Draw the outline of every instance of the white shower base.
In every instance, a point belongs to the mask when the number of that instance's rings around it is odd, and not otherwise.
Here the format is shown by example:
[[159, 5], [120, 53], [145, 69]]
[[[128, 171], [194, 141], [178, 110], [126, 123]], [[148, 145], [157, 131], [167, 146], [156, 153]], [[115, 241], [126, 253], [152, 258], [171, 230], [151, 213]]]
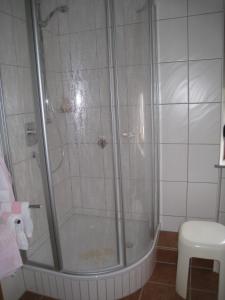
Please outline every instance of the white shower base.
[[152, 247], [148, 253], [138, 261], [128, 267], [115, 272], [113, 272], [96, 276], [78, 276], [52, 271], [30, 266], [28, 265], [23, 267], [24, 281], [25, 281], [26, 289], [43, 295], [63, 300], [113, 300], [122, 298], [134, 292], [142, 287], [148, 280], [154, 268], [156, 247], [159, 229], [158, 228]]

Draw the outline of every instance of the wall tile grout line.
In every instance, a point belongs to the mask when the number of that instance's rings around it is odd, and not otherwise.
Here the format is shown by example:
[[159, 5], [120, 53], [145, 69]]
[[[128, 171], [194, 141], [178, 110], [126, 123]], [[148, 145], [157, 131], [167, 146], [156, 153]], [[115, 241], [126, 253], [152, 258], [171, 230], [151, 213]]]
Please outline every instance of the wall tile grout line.
[[[193, 58], [194, 59], [189, 59], [189, 62], [209, 61], [216, 61], [216, 60], [220, 61], [224, 58], [222, 56], [220, 57], [214, 57], [206, 58], [208, 57], [195, 59]], [[181, 59], [177, 60], [173, 59], [174, 60], [158, 61], [157, 63], [158, 65], [163, 64], [181, 63], [183, 63], [188, 62], [188, 61], [187, 57], [186, 59]]]
[[190, 113], [189, 109], [190, 97], [190, 84], [189, 79], [190, 81], [190, 73], [189, 48], [189, 18], [188, 14], [189, 10], [189, 0], [187, 0], [187, 60], [188, 58], [187, 67], [187, 87], [188, 111], [188, 124], [187, 131], [188, 129], [187, 136], [188, 140], [187, 153], [187, 177], [186, 196], [186, 215], [185, 217], [187, 222], [188, 212], [188, 185], [189, 167], [189, 149], [190, 133], [190, 129], [189, 131], [190, 125]]
[[[189, 102], [189, 104], [193, 105], [197, 105], [197, 104], [201, 105], [214, 104], [221, 104], [222, 101], [216, 101], [212, 102], [206, 101], [202, 101], [200, 102]], [[187, 102], [170, 102], [160, 103], [159, 106], [165, 106], [180, 105], [186, 105], [188, 104], [188, 100]]]
[[167, 182], [182, 183], [187, 183], [185, 182], [194, 183], [202, 183], [213, 184], [217, 184], [217, 182], [203, 181], [190, 181], [182, 180], [184, 181], [174, 180], [169, 180], [161, 179], [160, 182]]
[[[183, 19], [187, 17], [194, 17], [207, 15], [216, 14], [223, 13], [223, 10], [219, 10], [215, 11], [207, 12], [203, 13], [193, 14], [189, 14], [187, 10], [187, 14], [183, 15], [184, 16], [175, 17], [165, 18], [161, 18], [157, 19], [157, 23], [159, 21], [164, 21], [176, 19]], [[189, 1], [187, 0], [187, 4]], [[188, 7], [188, 4], [187, 5]]]
[[219, 144], [211, 143], [181, 143], [173, 142], [175, 143], [169, 142], [161, 142], [158, 144], [165, 145], [186, 145], [201, 146], [219, 146]]

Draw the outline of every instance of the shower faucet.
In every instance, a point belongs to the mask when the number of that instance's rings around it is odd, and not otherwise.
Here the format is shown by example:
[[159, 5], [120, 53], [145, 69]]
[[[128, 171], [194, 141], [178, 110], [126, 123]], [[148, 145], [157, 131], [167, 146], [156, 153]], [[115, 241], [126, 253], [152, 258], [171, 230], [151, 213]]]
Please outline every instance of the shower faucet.
[[28, 147], [29, 147], [36, 145], [38, 143], [38, 139], [37, 134], [36, 126], [35, 122], [29, 122], [25, 123], [25, 129], [26, 143]]
[[105, 148], [108, 143], [107, 142], [105, 137], [103, 135], [102, 137], [98, 137], [97, 145], [98, 144], [103, 150]]

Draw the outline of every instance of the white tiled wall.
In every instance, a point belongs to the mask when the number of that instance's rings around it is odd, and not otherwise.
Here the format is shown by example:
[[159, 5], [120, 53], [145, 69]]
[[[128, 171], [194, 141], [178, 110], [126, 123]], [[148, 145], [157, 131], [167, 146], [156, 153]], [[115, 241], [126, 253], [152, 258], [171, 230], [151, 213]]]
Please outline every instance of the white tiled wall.
[[[59, 20], [58, 15], [55, 15], [43, 30], [44, 57], [45, 61], [47, 85], [47, 96], [54, 110], [54, 113], [50, 113], [50, 122], [47, 122], [47, 131], [51, 168], [55, 172], [52, 172], [53, 186], [57, 215], [60, 225], [72, 213], [71, 210], [73, 206], [72, 195], [72, 187], [70, 175], [69, 149], [68, 144], [66, 118], [65, 114], [60, 113], [60, 106], [62, 103], [64, 95], [62, 67], [62, 59], [60, 49], [60, 40], [58, 35], [59, 31]], [[43, 20], [57, 5], [57, 1], [53, 0], [54, 1], [41, 1], [41, 12]]]
[[[161, 218], [163, 229], [177, 231], [181, 223], [185, 220], [194, 218], [215, 220], [217, 215], [218, 171], [213, 166], [218, 162], [219, 148], [220, 122], [222, 82], [223, 32], [223, 0], [209, 0], [205, 1], [199, 0], [156, 0], [157, 5], [159, 54], [160, 118], [161, 135], [160, 139], [161, 147]], [[221, 210], [224, 211], [223, 204]]]
[[[59, 49], [59, 70], [51, 70], [52, 66], [48, 66], [48, 82], [50, 98], [56, 110], [57, 120], [53, 118], [52, 127], [48, 130], [49, 144], [52, 149], [50, 156], [55, 161], [54, 166], [60, 159], [60, 141], [57, 141], [58, 133], [54, 134], [56, 122], [60, 127], [64, 140], [64, 158], [65, 166], [60, 168], [53, 177], [57, 212], [60, 222], [68, 215], [77, 211], [89, 213], [93, 208], [93, 213], [106, 211], [107, 197], [112, 203], [109, 207], [113, 208], [114, 199], [107, 196], [107, 186], [110, 185], [108, 192], [112, 190], [113, 183], [112, 178], [113, 172], [111, 144], [112, 136], [111, 137], [109, 98], [109, 80], [106, 43], [107, 39], [105, 28], [106, 28], [104, 1], [73, 1], [65, 0], [63, 3], [68, 5], [69, 9], [67, 13], [58, 15], [55, 19], [55, 26], [50, 29], [51, 35], [53, 35]], [[60, 107], [64, 98], [69, 99], [76, 109], [70, 113], [60, 113]], [[50, 57], [52, 52], [51, 47], [55, 48], [53, 41], [46, 35], [44, 41], [47, 46], [45, 53], [46, 62]], [[106, 148], [102, 149], [96, 144], [100, 136], [105, 136], [108, 144]], [[47, 14], [52, 8], [43, 6], [43, 13]], [[56, 81], [54, 77], [58, 77], [57, 85], [58, 93], [54, 93]], [[64, 198], [64, 191], [66, 187], [68, 196]], [[57, 1], [52, 1], [52, 6], [57, 5]], [[64, 127], [59, 124], [59, 117]], [[45, 32], [49, 35], [49, 27]]]
[[[115, 208], [112, 140], [108, 63], [107, 56], [107, 42], [105, 12], [105, 1], [65, 1], [69, 7], [68, 13], [58, 15], [58, 38], [60, 47], [61, 75], [59, 79], [62, 83], [58, 85], [59, 91], [55, 97], [54, 90], [55, 88], [53, 74], [58, 73], [50, 71], [48, 81], [52, 82], [49, 91], [58, 111], [63, 97], [67, 97], [74, 103], [75, 111], [69, 114], [60, 115], [66, 122], [65, 127], [64, 142], [68, 150], [69, 174], [63, 173], [60, 179], [69, 177], [72, 186], [73, 200], [72, 204], [76, 211], [90, 213], [99, 211], [100, 215], [107, 211], [114, 215]], [[147, 195], [151, 195], [150, 186], [150, 172], [145, 174], [146, 169], [150, 170], [150, 161], [144, 160], [145, 156], [150, 157], [151, 138], [150, 133], [149, 70], [148, 66], [149, 60], [148, 22], [146, 12], [135, 13], [142, 4], [137, 1], [119, 1], [115, 1], [116, 29], [116, 56], [118, 60], [118, 94], [119, 98], [122, 144], [121, 151], [124, 182], [124, 194], [126, 211], [128, 215], [135, 214], [140, 217], [148, 212]], [[102, 150], [97, 144], [98, 136], [104, 136], [109, 144]], [[52, 129], [49, 133], [50, 147], [54, 150], [57, 146], [57, 140], [53, 138]], [[65, 209], [63, 199], [57, 203], [57, 211]], [[132, 133], [133, 137], [123, 137], [122, 133]], [[46, 60], [51, 53], [51, 49], [45, 52]], [[51, 29], [54, 35], [56, 31]], [[145, 188], [146, 194], [142, 193]]]

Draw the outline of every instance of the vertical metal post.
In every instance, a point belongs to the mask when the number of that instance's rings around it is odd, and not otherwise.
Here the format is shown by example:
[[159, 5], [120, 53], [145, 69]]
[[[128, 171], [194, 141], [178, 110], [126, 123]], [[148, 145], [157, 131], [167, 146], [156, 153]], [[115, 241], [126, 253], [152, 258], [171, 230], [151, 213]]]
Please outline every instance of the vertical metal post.
[[148, 129], [151, 130], [151, 137], [152, 141], [151, 146], [151, 161], [152, 159], [151, 168], [151, 176], [152, 181], [151, 183], [152, 187], [152, 191], [151, 195], [152, 199], [151, 208], [151, 215], [148, 217], [150, 218], [149, 222], [151, 225], [151, 230], [152, 238], [154, 235], [154, 222], [155, 200], [155, 190], [156, 192], [155, 185], [155, 172], [156, 168], [155, 163], [155, 152], [154, 141], [155, 137], [154, 126], [155, 125], [154, 120], [154, 85], [153, 87], [154, 81], [153, 83], [154, 78], [153, 59], [153, 41], [152, 36], [153, 38], [152, 17], [152, 2], [153, 1], [149, 0], [147, 2], [147, 9], [148, 17], [149, 25], [148, 23], [149, 44], [149, 61], [150, 67], [149, 65], [150, 83], [150, 95], [151, 117], [151, 128]]
[[126, 261], [125, 228], [124, 208], [123, 201], [122, 176], [121, 167], [120, 134], [119, 136], [120, 128], [119, 112], [118, 101], [117, 75], [116, 73], [117, 69], [116, 50], [116, 29], [114, 11], [114, 0], [106, 0], [107, 32], [108, 42], [108, 59], [109, 65], [110, 87], [111, 110], [112, 122], [113, 151], [114, 155], [114, 170], [116, 193], [115, 205], [116, 209], [116, 217], [117, 239], [117, 246], [119, 257], [119, 262], [121, 266], [125, 266], [127, 262]]
[[[225, 139], [224, 135], [225, 131], [225, 56], [225, 10], [223, 15], [224, 16], [223, 33], [223, 55], [222, 60], [223, 64], [222, 75], [223, 80], [222, 81], [223, 83], [222, 88], [222, 92], [221, 113], [220, 119], [221, 123], [220, 142], [220, 143], [219, 164], [214, 166], [218, 169], [218, 180], [217, 201], [217, 214], [216, 218], [218, 223], [220, 219], [220, 210], [221, 194], [221, 190], [222, 176], [223, 170], [225, 167]], [[223, 2], [223, 9], [225, 9], [225, 5], [225, 0]]]
[[160, 173], [159, 166], [159, 108], [158, 97], [159, 93], [158, 86], [158, 76], [157, 53], [157, 42], [156, 13], [156, 9], [154, 1], [150, 1], [151, 9], [150, 8], [151, 18], [151, 32], [152, 54], [151, 66], [152, 70], [152, 100], [151, 105], [153, 105], [153, 111], [152, 130], [153, 134], [154, 154], [154, 158], [153, 156], [154, 162], [154, 186], [155, 190], [154, 195], [154, 209], [153, 213], [154, 225], [154, 233], [156, 232], [158, 225], [159, 221], [160, 203], [160, 180], [159, 171]]
[[[220, 148], [219, 165], [220, 167], [224, 167], [225, 169], [225, 139], [224, 135], [225, 123], [225, 56], [224, 58], [225, 52], [225, 10], [224, 11], [224, 20], [223, 29], [224, 27], [223, 33], [224, 37], [223, 44], [223, 58], [222, 56], [223, 66], [222, 73], [223, 79], [222, 94], [221, 113], [221, 126], [220, 143]], [[225, 7], [225, 0], [223, 2], [224, 9]]]
[[38, 14], [35, 0], [25, 0], [27, 16], [27, 25], [29, 42], [32, 65], [33, 87], [35, 102], [35, 109], [37, 125], [39, 129], [39, 145], [41, 160], [41, 169], [46, 202], [46, 207], [49, 227], [53, 258], [55, 267], [58, 271], [62, 269], [62, 259], [58, 226], [54, 196], [50, 163], [47, 134], [45, 108], [45, 91], [43, 69], [41, 57], [41, 51], [43, 48], [40, 42], [40, 29], [38, 21]]
[[220, 220], [220, 211], [221, 199], [221, 195], [222, 179], [222, 170], [223, 170], [222, 168], [218, 168], [218, 179], [217, 194], [217, 212], [216, 221], [219, 222]]

